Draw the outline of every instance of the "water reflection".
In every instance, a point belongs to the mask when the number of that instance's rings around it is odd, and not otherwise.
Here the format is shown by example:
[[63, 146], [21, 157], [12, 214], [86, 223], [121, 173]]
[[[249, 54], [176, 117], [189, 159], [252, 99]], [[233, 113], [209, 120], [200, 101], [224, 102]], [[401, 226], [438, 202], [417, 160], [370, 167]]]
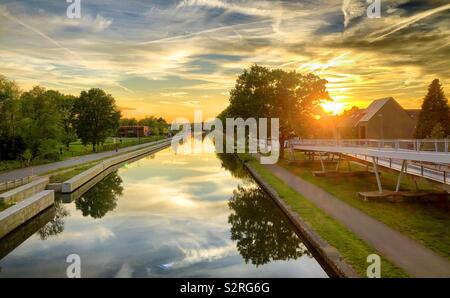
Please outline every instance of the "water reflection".
[[153, 156], [148, 156], [113, 170], [84, 187], [72, 196], [54, 206], [44, 219], [38, 217], [36, 221], [3, 242], [0, 277], [64, 277], [67, 265], [65, 261], [68, 254], [77, 253], [82, 259], [82, 277], [326, 277], [325, 273], [316, 260], [309, 255], [286, 218], [271, 200], [258, 187], [234, 155], [220, 155], [205, 153], [194, 155], [175, 154], [171, 149], [166, 149]]
[[[51, 208], [54, 209], [54, 215], [43, 227], [39, 229], [37, 233], [41, 240], [45, 240], [52, 236], [58, 235], [64, 231], [64, 225], [65, 223], [64, 218], [71, 214], [63, 207], [62, 201], [56, 200], [54, 206]], [[36, 219], [32, 219], [32, 221]]]
[[82, 211], [83, 216], [90, 216], [96, 219], [104, 217], [108, 212], [114, 210], [117, 206], [117, 202], [118, 198], [122, 195], [123, 190], [122, 183], [122, 179], [118, 175], [116, 171], [107, 176], [101, 181], [83, 195], [77, 200], [75, 202], [76, 208]]
[[245, 188], [239, 185], [229, 203], [229, 208], [234, 212], [229, 217], [228, 221], [231, 225], [231, 239], [237, 241], [237, 249], [246, 262], [250, 262], [257, 266], [263, 265], [272, 261], [297, 259], [301, 257], [305, 254], [310, 255], [308, 251], [296, 234], [293, 226], [289, 221], [275, 205], [271, 198], [260, 188], [256, 186]]

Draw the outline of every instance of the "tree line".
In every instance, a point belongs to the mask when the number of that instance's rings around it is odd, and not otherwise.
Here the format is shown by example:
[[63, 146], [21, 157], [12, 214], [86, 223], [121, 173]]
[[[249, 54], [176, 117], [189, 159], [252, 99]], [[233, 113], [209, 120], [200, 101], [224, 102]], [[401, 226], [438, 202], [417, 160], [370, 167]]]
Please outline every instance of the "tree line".
[[147, 126], [151, 128], [151, 133], [156, 135], [163, 134], [167, 134], [169, 131], [169, 125], [164, 118], [160, 117], [159, 118], [154, 116], [147, 116], [142, 119], [138, 120], [135, 118], [122, 118], [120, 121], [120, 125], [123, 126], [134, 126], [138, 125]]
[[93, 151], [96, 152], [97, 146], [105, 142], [107, 137], [115, 135], [121, 122], [121, 113], [113, 96], [98, 88], [93, 88], [87, 91], [82, 91], [79, 96], [67, 95], [55, 90], [47, 90], [43, 87], [37, 86], [28, 91], [22, 91], [16, 83], [0, 75], [0, 160], [15, 160], [20, 159], [28, 162], [33, 159], [56, 160], [60, 159], [62, 147], [69, 149], [70, 143], [80, 140], [83, 145], [92, 145]]

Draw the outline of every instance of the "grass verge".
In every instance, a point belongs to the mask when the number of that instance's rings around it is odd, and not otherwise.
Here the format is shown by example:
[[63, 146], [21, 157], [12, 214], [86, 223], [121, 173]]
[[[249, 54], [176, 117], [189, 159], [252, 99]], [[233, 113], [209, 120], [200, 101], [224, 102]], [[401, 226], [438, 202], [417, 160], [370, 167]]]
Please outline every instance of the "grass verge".
[[249, 162], [254, 168], [263, 178], [268, 183], [277, 191], [281, 198], [287, 202], [296, 213], [314, 230], [324, 239], [338, 250], [342, 256], [357, 272], [362, 277], [366, 276], [367, 262], [367, 256], [371, 254], [379, 254], [382, 260], [381, 271], [381, 277], [409, 277], [405, 272], [384, 258], [378, 252], [356, 236], [341, 224], [337, 221], [329, 216], [318, 207], [292, 189], [286, 184], [257, 162], [253, 160]]
[[[360, 199], [357, 194], [362, 191], [369, 191], [377, 189], [376, 182], [374, 175], [362, 177], [316, 177], [312, 175], [313, 168], [319, 170], [320, 164], [310, 165], [301, 165], [293, 163], [290, 164], [286, 161], [281, 161], [280, 165], [301, 178], [323, 189], [337, 198], [362, 211], [407, 236], [447, 258], [450, 259], [450, 235], [449, 231], [450, 221], [450, 213], [441, 207], [434, 204], [416, 203], [404, 203], [376, 202], [372, 201], [366, 202]], [[388, 189], [395, 189], [396, 183], [397, 175], [393, 172], [380, 169], [383, 188]], [[404, 177], [401, 186], [401, 190], [415, 190], [415, 184], [410, 177]], [[436, 191], [432, 185], [421, 179], [418, 183], [421, 190]], [[365, 170], [364, 166], [359, 165], [352, 163], [352, 170]], [[346, 171], [346, 163], [342, 166]]]

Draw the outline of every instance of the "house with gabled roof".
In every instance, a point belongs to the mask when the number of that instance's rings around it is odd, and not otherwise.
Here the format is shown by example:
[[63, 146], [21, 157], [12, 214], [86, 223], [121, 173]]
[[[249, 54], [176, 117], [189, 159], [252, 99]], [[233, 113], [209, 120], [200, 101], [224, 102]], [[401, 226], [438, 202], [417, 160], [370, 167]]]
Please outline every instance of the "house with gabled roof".
[[412, 139], [417, 121], [416, 113], [412, 110], [406, 110], [392, 97], [386, 98], [375, 100], [365, 109], [358, 109], [353, 111], [341, 119], [337, 127], [337, 132], [338, 138], [379, 139]]

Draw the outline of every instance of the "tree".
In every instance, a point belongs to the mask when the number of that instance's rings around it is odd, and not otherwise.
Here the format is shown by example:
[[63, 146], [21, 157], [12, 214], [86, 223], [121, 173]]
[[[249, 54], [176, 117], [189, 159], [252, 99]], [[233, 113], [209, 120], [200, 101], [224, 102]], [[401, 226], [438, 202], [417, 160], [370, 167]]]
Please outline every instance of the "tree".
[[138, 121], [134, 118], [124, 118], [120, 119], [120, 125], [123, 126], [134, 126], [138, 125]]
[[59, 144], [63, 133], [61, 125], [61, 118], [59, 114], [54, 100], [49, 97], [45, 89], [37, 86], [31, 90], [22, 94], [21, 99], [21, 111], [22, 117], [19, 128], [20, 134], [24, 140], [27, 148], [31, 151], [33, 157], [39, 157], [45, 159], [55, 160], [59, 158]]
[[21, 92], [17, 84], [13, 81], [8, 80], [6, 77], [0, 75], [0, 160], [15, 159], [23, 153], [25, 144], [22, 139], [18, 134], [18, 128], [20, 113], [20, 98]]
[[450, 109], [447, 98], [446, 98], [442, 87], [439, 80], [435, 78], [429, 86], [427, 95], [426, 95], [422, 104], [422, 108], [419, 115], [415, 133], [415, 137], [421, 139], [426, 138], [431, 136], [433, 129], [439, 123], [446, 137], [450, 135]]
[[91, 142], [95, 153], [97, 145], [104, 142], [108, 136], [113, 134], [118, 130], [121, 114], [116, 105], [115, 100], [111, 95], [107, 94], [101, 89], [94, 88], [87, 91], [82, 91], [79, 98], [75, 101], [74, 108], [74, 125], [78, 134], [84, 146]]
[[[308, 136], [310, 127], [318, 108], [319, 104], [325, 100], [331, 100], [326, 88], [327, 81], [312, 74], [303, 75], [293, 71], [288, 72], [278, 69], [271, 70], [254, 64], [249, 70], [245, 70], [238, 78], [235, 87], [230, 93], [230, 103], [226, 110], [218, 116], [222, 118], [226, 117], [257, 118], [279, 118], [280, 128], [280, 134], [279, 136], [280, 144], [284, 144], [285, 140], [294, 135], [303, 136]], [[284, 149], [281, 145], [280, 154], [282, 158], [284, 154]]]
[[55, 105], [60, 116], [63, 133], [61, 140], [68, 150], [70, 143], [77, 140], [77, 135], [75, 129], [73, 125], [74, 120], [74, 116], [73, 109], [76, 97], [69, 95], [65, 95], [57, 91], [51, 90], [47, 90], [46, 94], [50, 99], [54, 101]]

